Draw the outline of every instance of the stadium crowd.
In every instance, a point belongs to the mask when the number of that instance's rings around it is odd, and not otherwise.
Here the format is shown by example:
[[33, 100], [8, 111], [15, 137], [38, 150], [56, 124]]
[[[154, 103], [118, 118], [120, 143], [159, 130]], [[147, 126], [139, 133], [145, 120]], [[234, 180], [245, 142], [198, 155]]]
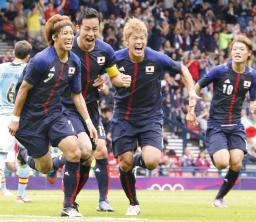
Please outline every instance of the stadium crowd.
[[[69, 15], [75, 24], [79, 14], [87, 7], [94, 7], [102, 13], [102, 39], [109, 44], [116, 50], [123, 48], [123, 28], [126, 18], [133, 16], [142, 20], [147, 24], [148, 32], [148, 46], [155, 50], [163, 52], [176, 61], [180, 61], [187, 66], [194, 80], [197, 81], [203, 76], [214, 66], [226, 62], [229, 54], [228, 47], [234, 36], [243, 32], [253, 41], [253, 52], [250, 62], [251, 67], [256, 68], [256, 1], [246, 0], [242, 1], [236, 0], [231, 1], [223, 0], [214, 1], [210, 0], [148, 0], [65, 0], [1, 0], [0, 5], [0, 36], [3, 41], [14, 42], [18, 40], [27, 39], [33, 46], [34, 54], [47, 46], [43, 36], [45, 22], [53, 15], [57, 13]], [[187, 91], [183, 86], [179, 74], [172, 78], [167, 72], [162, 82], [163, 108], [165, 116], [178, 122], [185, 123], [185, 116], [188, 102], [185, 98]], [[100, 105], [103, 122], [107, 135], [107, 143], [109, 151], [111, 151], [111, 136], [109, 130], [113, 107], [113, 97], [114, 93], [109, 80], [100, 97]], [[200, 151], [199, 157], [190, 161], [185, 157], [187, 152], [185, 148], [183, 157], [173, 157], [167, 148], [161, 166], [168, 166], [172, 165], [174, 170], [179, 168], [178, 173], [182, 166], [188, 165], [193, 166], [203, 166], [199, 173], [205, 176], [205, 169], [209, 168], [208, 160], [204, 161], [204, 152]], [[212, 87], [207, 87], [202, 94], [202, 100], [197, 104], [196, 111], [198, 115], [199, 127], [187, 126], [200, 133], [206, 131], [209, 112], [209, 106], [212, 95]], [[256, 142], [253, 138], [256, 134], [254, 130], [256, 117], [250, 114], [248, 104], [245, 103], [243, 119], [246, 124], [249, 144], [249, 151], [250, 157], [247, 161], [255, 162], [256, 156]], [[2, 53], [1, 63], [13, 60], [12, 51], [7, 50]], [[180, 136], [180, 128], [167, 126], [163, 129], [170, 131], [173, 135]], [[167, 174], [159, 170], [158, 175]]]

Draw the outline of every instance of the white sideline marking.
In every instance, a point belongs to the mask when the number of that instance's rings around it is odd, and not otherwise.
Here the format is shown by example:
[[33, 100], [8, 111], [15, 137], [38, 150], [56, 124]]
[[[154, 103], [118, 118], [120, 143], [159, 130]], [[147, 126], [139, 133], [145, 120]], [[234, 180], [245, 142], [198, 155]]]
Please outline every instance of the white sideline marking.
[[51, 216], [42, 216], [24, 215], [0, 215], [0, 219], [4, 219], [4, 221], [2, 222], [12, 222], [31, 221], [37, 221], [40, 219], [42, 219], [44, 221], [67, 221], [71, 220], [82, 221], [148, 221], [148, 219], [140, 218], [125, 218], [103, 217], [90, 217], [74, 218], [63, 217]]

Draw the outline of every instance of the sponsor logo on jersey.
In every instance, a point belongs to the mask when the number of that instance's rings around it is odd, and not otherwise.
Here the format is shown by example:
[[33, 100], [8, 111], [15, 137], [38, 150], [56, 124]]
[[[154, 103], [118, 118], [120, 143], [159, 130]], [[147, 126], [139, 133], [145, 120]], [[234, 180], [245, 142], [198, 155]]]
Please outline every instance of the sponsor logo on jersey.
[[251, 81], [244, 81], [244, 88], [249, 88], [251, 85]]
[[105, 56], [99, 56], [101, 57], [97, 57], [97, 62], [100, 66], [101, 65], [105, 64]]
[[125, 70], [123, 66], [119, 68], [119, 71], [124, 72], [125, 72]]
[[223, 82], [229, 84], [231, 83], [229, 79], [228, 79]]
[[148, 74], [153, 74], [155, 70], [155, 67], [153, 66], [146, 66], [145, 69], [145, 73]]

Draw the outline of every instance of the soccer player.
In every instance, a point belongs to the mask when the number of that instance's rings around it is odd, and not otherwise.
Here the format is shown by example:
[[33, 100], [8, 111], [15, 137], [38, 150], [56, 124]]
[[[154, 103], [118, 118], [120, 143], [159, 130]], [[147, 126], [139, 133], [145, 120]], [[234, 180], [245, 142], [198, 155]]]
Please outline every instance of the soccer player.
[[208, 142], [208, 151], [212, 159], [213, 164], [219, 169], [229, 168], [222, 185], [212, 204], [213, 207], [223, 208], [227, 207], [223, 200], [224, 196], [230, 191], [238, 178], [244, 156], [246, 152], [246, 138], [244, 128], [241, 122], [241, 113], [242, 105], [245, 99], [245, 95], [249, 90], [252, 112], [256, 112], [255, 92], [256, 88], [256, 73], [254, 69], [250, 68], [246, 65], [251, 55], [252, 47], [252, 41], [243, 35], [238, 35], [231, 44], [231, 61], [221, 65], [216, 66], [195, 85], [195, 89], [198, 95], [199, 95], [201, 89], [211, 83], [213, 83], [214, 88], [212, 102], [211, 100], [210, 115], [208, 121], [208, 126], [206, 135]]
[[[30, 53], [32, 49], [32, 47], [30, 43], [24, 40], [16, 43], [14, 47], [14, 61], [0, 64], [0, 123], [1, 121], [0, 129], [0, 133], [1, 137], [0, 142], [0, 177], [2, 176], [1, 190], [4, 196], [7, 196], [11, 194], [6, 187], [6, 180], [4, 174], [6, 164], [15, 168], [15, 137], [9, 134], [8, 129], [8, 125], [12, 117], [13, 110], [14, 106], [14, 99], [15, 87], [30, 57]], [[31, 202], [31, 199], [25, 196], [25, 191], [28, 181], [29, 174], [30, 170], [27, 165], [23, 165], [18, 167], [17, 173], [19, 177], [17, 203], [24, 203]]]
[[[107, 72], [113, 85], [120, 87], [129, 87], [131, 83], [131, 77], [120, 73], [115, 64], [115, 56], [114, 51], [110, 45], [104, 42], [99, 39], [100, 23], [100, 15], [94, 8], [86, 8], [84, 12], [79, 16], [78, 22], [79, 34], [75, 39], [72, 51], [78, 55], [81, 61], [82, 67], [82, 82], [83, 96], [86, 102], [89, 113], [94, 125], [98, 132], [99, 138], [97, 142], [97, 145], [92, 141], [94, 153], [93, 154], [96, 160], [96, 164], [94, 168], [95, 175], [99, 186], [99, 203], [97, 209], [99, 211], [114, 211], [112, 207], [111, 207], [107, 198], [108, 188], [109, 184], [108, 165], [107, 157], [108, 153], [106, 146], [106, 138], [104, 128], [100, 116], [98, 108], [99, 90], [97, 89], [101, 86], [102, 80], [100, 75]], [[89, 171], [89, 165], [84, 167], [84, 171]], [[81, 186], [82, 187], [86, 181], [85, 179], [84, 182]]]
[[[64, 192], [64, 206], [60, 216], [77, 217], [83, 216], [77, 211], [73, 205], [74, 199], [74, 194], [77, 190], [80, 173], [79, 174], [81, 152], [78, 146], [77, 138], [71, 122], [62, 114], [62, 104], [61, 97], [66, 86], [70, 85], [72, 99], [78, 111], [86, 123], [91, 122], [84, 100], [81, 93], [81, 64], [79, 59], [74, 53], [70, 52], [72, 48], [74, 38], [73, 25], [68, 16], [62, 16], [57, 14], [50, 18], [45, 25], [45, 35], [50, 46], [34, 56], [25, 69], [24, 76], [16, 97], [14, 109], [14, 115], [9, 126], [10, 133], [15, 136], [20, 143], [28, 150], [28, 154], [35, 159], [35, 168], [44, 173], [48, 173], [53, 164], [49, 149], [49, 143], [53, 146], [58, 146], [65, 156], [66, 160], [65, 170], [63, 178]], [[94, 140], [97, 140], [97, 131], [92, 124], [87, 124], [87, 128]]]
[[[84, 99], [86, 102], [89, 113], [93, 123], [98, 132], [99, 137], [97, 141], [97, 145], [92, 141], [93, 154], [96, 160], [96, 164], [94, 170], [99, 189], [99, 201], [97, 209], [99, 211], [113, 212], [114, 210], [111, 206], [107, 198], [109, 180], [107, 155], [108, 155], [105, 139], [105, 132], [101, 120], [98, 108], [99, 90], [104, 80], [99, 76], [107, 72], [110, 77], [112, 84], [118, 87], [129, 87], [131, 82], [131, 77], [120, 73], [115, 64], [115, 58], [114, 51], [110, 45], [104, 42], [99, 39], [100, 21], [99, 13], [94, 8], [86, 8], [84, 12], [80, 14], [78, 21], [79, 35], [75, 38], [72, 51], [80, 58], [82, 66], [82, 90]], [[75, 198], [83, 187], [88, 178], [91, 165], [91, 161], [88, 158], [88, 154], [91, 150], [90, 143], [84, 141], [87, 141], [85, 132], [86, 126], [84, 122], [79, 120], [80, 119], [70, 98], [70, 94], [68, 88], [67, 88], [63, 97], [63, 104], [66, 109], [65, 113], [71, 121], [75, 129], [78, 134], [80, 149], [85, 153], [84, 158], [81, 158], [80, 165], [80, 179], [77, 192]]]
[[[131, 205], [127, 209], [126, 215], [138, 215], [140, 211], [139, 203], [136, 195], [135, 182], [135, 177], [133, 173], [134, 166], [140, 166], [152, 170], [157, 167], [161, 159], [162, 141], [162, 126], [163, 120], [161, 104], [161, 80], [165, 72], [168, 71], [173, 75], [177, 73], [181, 73], [183, 81], [189, 92], [189, 103], [190, 109], [187, 118], [190, 121], [195, 121], [194, 107], [196, 103], [197, 96], [193, 88], [194, 84], [193, 80], [187, 68], [183, 65], [175, 62], [168, 56], [146, 47], [148, 34], [145, 23], [138, 19], [132, 18], [125, 24], [123, 35], [126, 48], [116, 52], [117, 64], [119, 69], [132, 77], [131, 87], [126, 89], [116, 88], [114, 112], [112, 122], [112, 136], [114, 155], [118, 157], [120, 170], [120, 178], [122, 186]], [[133, 156], [138, 144], [142, 149], [142, 155]]]

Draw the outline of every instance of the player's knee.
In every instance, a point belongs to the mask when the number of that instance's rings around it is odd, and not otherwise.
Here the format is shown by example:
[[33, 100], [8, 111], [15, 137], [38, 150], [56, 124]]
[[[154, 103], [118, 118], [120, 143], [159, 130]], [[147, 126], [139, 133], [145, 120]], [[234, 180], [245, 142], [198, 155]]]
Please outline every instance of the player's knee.
[[84, 142], [80, 142], [79, 140], [79, 147], [81, 151], [81, 155], [89, 155], [87, 154], [91, 155], [92, 153], [92, 146], [91, 142], [86, 143]]
[[236, 161], [238, 162], [231, 163], [230, 167], [232, 170], [237, 172], [240, 171], [241, 167], [242, 169], [242, 162], [240, 161]]
[[222, 162], [215, 161], [215, 165], [217, 169], [224, 169], [228, 167], [229, 166], [229, 162], [224, 161]]
[[156, 159], [152, 159], [148, 161], [145, 161], [145, 166], [146, 164], [147, 169], [152, 170], [156, 168], [159, 164], [160, 160]]
[[133, 163], [131, 163], [127, 161], [123, 161], [119, 163], [120, 168], [125, 172], [128, 172], [133, 169]]
[[51, 164], [46, 164], [42, 165], [38, 165], [40, 166], [36, 165], [36, 167], [41, 173], [46, 174], [51, 170], [52, 166]]
[[71, 152], [71, 150], [65, 154], [67, 155], [65, 156], [68, 161], [72, 162], [76, 162], [80, 160], [81, 158], [81, 153], [80, 149], [76, 148], [78, 149], [73, 149]]
[[81, 150], [81, 159], [90, 159], [88, 158], [92, 157], [92, 150]]
[[102, 144], [103, 145], [98, 146], [98, 144], [96, 150], [94, 151], [94, 155], [95, 159], [106, 159], [108, 156], [108, 154], [106, 146]]

